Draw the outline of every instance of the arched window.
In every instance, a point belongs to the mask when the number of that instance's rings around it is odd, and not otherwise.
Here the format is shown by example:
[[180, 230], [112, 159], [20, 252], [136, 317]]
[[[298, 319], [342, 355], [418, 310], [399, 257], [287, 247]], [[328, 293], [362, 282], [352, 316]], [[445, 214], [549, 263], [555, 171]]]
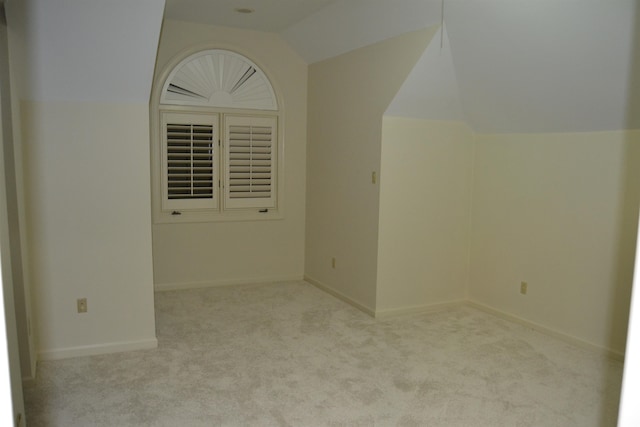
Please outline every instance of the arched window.
[[211, 49], [192, 54], [174, 65], [163, 82], [156, 109], [157, 132], [153, 142], [154, 174], [154, 221], [159, 222], [175, 222], [232, 219], [260, 219], [277, 217], [279, 185], [282, 163], [279, 159], [282, 148], [282, 140], [278, 133], [279, 112], [277, 98], [268, 77], [253, 61], [235, 52], [219, 49]]
[[268, 79], [259, 67], [246, 57], [227, 50], [214, 49], [197, 53], [186, 58], [177, 65], [169, 75], [163, 87], [160, 103], [166, 105], [180, 105], [251, 109], [277, 111], [278, 107], [273, 89]]

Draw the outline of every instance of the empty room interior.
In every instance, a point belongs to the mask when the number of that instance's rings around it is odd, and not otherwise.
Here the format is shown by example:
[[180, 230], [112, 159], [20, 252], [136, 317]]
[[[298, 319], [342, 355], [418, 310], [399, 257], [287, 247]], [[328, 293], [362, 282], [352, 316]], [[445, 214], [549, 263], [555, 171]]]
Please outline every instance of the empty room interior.
[[543, 0], [533, 2], [498, 0], [208, 0], [5, 0], [1, 40], [2, 174], [0, 180], [0, 244], [14, 425], [261, 425], [616, 426], [630, 315], [640, 200], [640, 102], [639, 7], [637, 1]]

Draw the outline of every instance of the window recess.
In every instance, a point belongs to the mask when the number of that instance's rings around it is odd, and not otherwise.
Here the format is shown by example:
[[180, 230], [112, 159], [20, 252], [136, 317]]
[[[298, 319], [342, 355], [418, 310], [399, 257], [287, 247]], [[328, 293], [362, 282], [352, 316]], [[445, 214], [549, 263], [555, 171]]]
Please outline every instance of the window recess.
[[283, 190], [283, 138], [278, 127], [282, 115], [274, 89], [266, 75], [257, 64], [240, 54], [225, 49], [210, 49], [197, 52], [173, 63], [155, 84], [152, 105], [152, 210], [155, 223], [261, 220], [281, 218]]

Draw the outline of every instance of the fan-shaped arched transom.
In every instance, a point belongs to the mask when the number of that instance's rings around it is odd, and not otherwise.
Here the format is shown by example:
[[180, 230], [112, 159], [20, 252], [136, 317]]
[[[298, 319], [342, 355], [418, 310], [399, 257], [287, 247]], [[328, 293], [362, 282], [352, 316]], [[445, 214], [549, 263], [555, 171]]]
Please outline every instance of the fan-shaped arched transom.
[[263, 71], [254, 63], [246, 57], [228, 50], [213, 49], [200, 52], [186, 58], [177, 65], [170, 73], [164, 85], [160, 102], [162, 104], [201, 106], [269, 110], [277, 110], [278, 106], [273, 88]]

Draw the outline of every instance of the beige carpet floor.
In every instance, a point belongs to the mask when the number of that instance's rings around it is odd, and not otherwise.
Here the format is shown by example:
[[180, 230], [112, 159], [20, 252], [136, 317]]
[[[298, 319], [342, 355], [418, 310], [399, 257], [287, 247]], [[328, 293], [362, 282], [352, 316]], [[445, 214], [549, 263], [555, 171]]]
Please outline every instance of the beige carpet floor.
[[517, 426], [564, 427], [615, 426], [622, 372], [622, 363], [466, 306], [385, 320], [375, 320], [304, 282], [156, 293], [158, 349], [39, 363], [37, 381], [25, 389], [28, 426], [460, 426]]

